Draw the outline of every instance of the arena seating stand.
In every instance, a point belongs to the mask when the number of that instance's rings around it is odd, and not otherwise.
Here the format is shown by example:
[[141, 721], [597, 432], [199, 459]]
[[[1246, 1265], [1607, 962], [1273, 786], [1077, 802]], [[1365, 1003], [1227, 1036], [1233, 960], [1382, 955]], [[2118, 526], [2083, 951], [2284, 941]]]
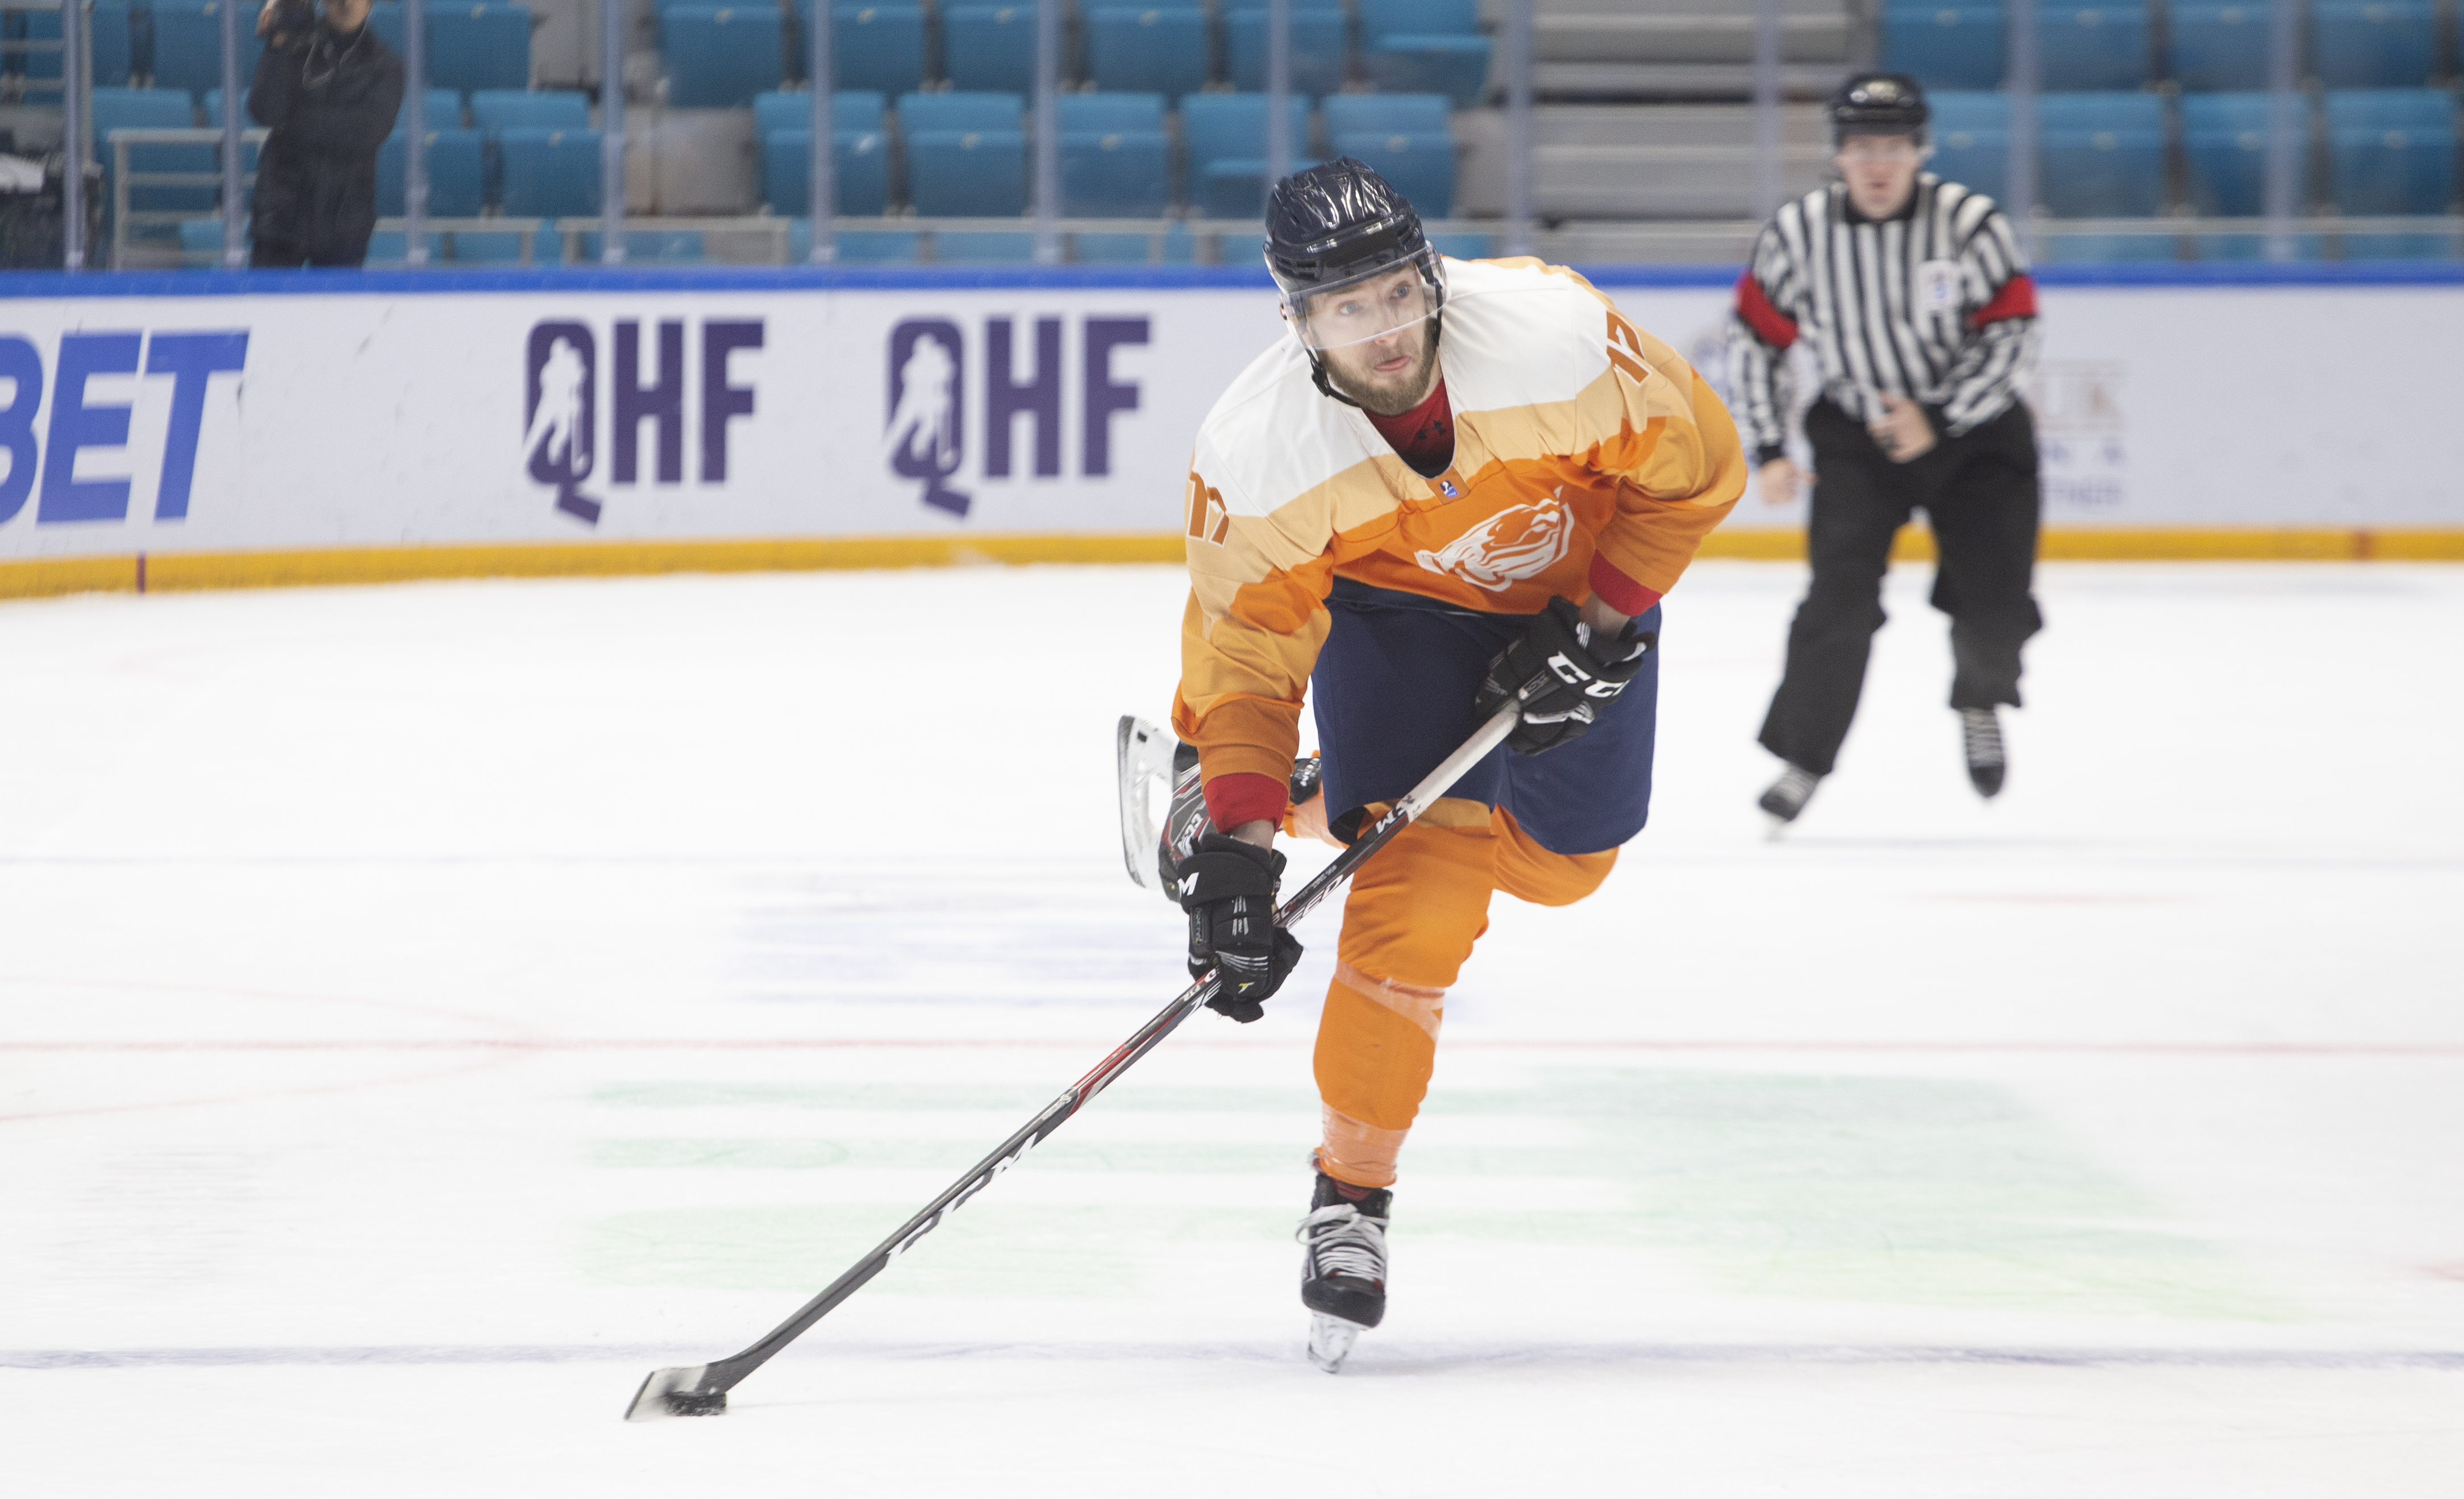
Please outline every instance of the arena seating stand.
[[2173, 0], [2167, 9], [2167, 72], [2185, 93], [2264, 90], [2270, 77], [2269, 51], [2273, 12], [2278, 0], [2241, 0], [2237, 3], [2216, 3], [2212, 0]]

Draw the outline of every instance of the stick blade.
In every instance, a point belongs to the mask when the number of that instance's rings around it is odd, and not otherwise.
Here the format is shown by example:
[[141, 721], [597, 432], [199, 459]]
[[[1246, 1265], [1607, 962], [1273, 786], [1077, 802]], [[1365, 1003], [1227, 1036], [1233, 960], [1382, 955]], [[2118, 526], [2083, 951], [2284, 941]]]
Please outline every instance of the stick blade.
[[630, 1422], [679, 1417], [721, 1415], [727, 1410], [725, 1392], [699, 1390], [709, 1365], [659, 1369], [651, 1373], [643, 1382], [625, 1417]]
[[1164, 801], [1170, 798], [1177, 739], [1169, 730], [1131, 716], [1119, 719], [1116, 738], [1120, 821], [1124, 857], [1131, 878], [1142, 888], [1159, 892], [1163, 888], [1158, 860], [1160, 827], [1155, 814], [1158, 788]]

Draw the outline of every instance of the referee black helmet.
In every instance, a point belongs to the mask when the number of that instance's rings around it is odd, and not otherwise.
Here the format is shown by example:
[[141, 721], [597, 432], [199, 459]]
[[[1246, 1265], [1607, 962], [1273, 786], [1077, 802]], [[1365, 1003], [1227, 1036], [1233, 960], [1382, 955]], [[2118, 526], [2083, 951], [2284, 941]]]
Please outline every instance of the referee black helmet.
[[1832, 125], [1835, 145], [1855, 135], [1906, 135], [1924, 143], [1930, 113], [1921, 86], [1906, 75], [1873, 72], [1852, 75], [1837, 89], [1826, 109]]

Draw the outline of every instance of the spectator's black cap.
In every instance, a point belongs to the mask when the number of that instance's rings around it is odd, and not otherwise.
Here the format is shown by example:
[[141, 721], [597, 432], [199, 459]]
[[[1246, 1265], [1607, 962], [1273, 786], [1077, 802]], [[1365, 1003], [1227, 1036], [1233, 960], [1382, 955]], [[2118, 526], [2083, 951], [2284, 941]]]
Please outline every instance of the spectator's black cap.
[[1886, 73], [1859, 73], [1844, 80], [1827, 105], [1836, 143], [1853, 135], [1904, 135], [1923, 138], [1930, 116], [1921, 86], [1908, 76]]

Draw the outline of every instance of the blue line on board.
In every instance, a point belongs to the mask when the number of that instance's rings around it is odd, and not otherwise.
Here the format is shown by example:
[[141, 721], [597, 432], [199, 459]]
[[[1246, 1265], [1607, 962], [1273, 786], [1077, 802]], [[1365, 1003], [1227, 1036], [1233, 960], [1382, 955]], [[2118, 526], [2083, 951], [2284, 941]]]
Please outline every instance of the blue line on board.
[[[1188, 290], [1270, 290], [1272, 284], [1262, 266], [1086, 266], [592, 267], [338, 271], [178, 271], [113, 273], [0, 272], [0, 298], [195, 298], [280, 295], [467, 295], [499, 293], [759, 293], [832, 291], [994, 290], [1135, 292]], [[2037, 268], [2036, 278], [2047, 287], [2208, 288], [2464, 286], [2464, 261], [2362, 261], [2062, 264]], [[1736, 265], [1617, 265], [1578, 266], [1585, 276], [1602, 287], [1642, 289], [1718, 289], [1733, 284]]]
[[[1943, 1363], [2075, 1368], [2110, 1367], [2464, 1371], [2464, 1351], [2384, 1349], [2279, 1349], [1705, 1343], [1699, 1344], [1440, 1342], [1380, 1345], [1387, 1361], [1414, 1364], [1524, 1364], [1787, 1363], [1815, 1365], [1895, 1365]], [[303, 1347], [0, 1351], [0, 1369], [43, 1370], [108, 1368], [553, 1363], [587, 1361], [649, 1361], [690, 1356], [692, 1351], [674, 1347], [587, 1345]], [[919, 1358], [1022, 1356], [1046, 1360], [1113, 1359], [1290, 1361], [1290, 1344], [1278, 1341], [1250, 1343], [1041, 1343], [899, 1344], [893, 1348], [836, 1346], [839, 1356]]]

